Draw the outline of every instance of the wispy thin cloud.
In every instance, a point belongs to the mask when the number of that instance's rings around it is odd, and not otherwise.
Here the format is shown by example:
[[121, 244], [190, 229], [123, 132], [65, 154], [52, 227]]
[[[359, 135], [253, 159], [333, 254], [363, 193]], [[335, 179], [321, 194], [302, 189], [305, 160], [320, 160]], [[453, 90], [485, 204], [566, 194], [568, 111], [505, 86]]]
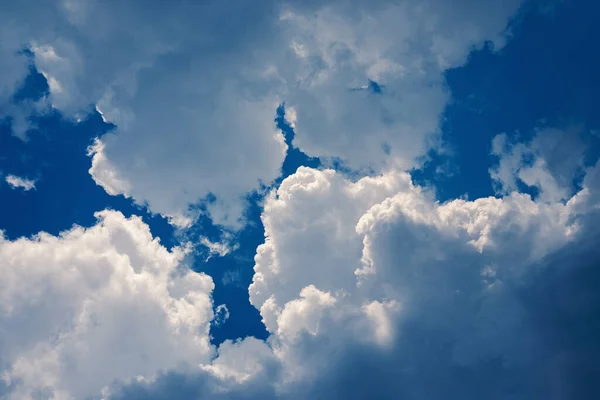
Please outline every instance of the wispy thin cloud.
[[32, 180], [20, 177], [13, 175], [7, 175], [5, 179], [8, 184], [14, 189], [23, 189], [24, 191], [28, 191], [34, 189], [35, 189], [35, 180]]

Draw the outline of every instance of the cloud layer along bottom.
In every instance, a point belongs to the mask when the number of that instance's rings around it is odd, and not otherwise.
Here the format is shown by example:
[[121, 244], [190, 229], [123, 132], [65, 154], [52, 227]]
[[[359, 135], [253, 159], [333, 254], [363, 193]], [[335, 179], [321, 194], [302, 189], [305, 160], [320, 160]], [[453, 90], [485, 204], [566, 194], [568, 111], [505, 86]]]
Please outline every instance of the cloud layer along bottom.
[[174, 398], [274, 398], [541, 399], [592, 398], [597, 355], [597, 291], [597, 227], [600, 189], [598, 167], [589, 168], [580, 190], [566, 202], [535, 202], [526, 194], [513, 193], [504, 197], [436, 203], [433, 194], [412, 184], [409, 174], [393, 172], [352, 182], [336, 172], [302, 167], [267, 198], [262, 218], [267, 239], [257, 250], [254, 280], [249, 289], [251, 303], [259, 310], [271, 337], [265, 342], [249, 338], [212, 347], [208, 329], [213, 318], [210, 277], [187, 269], [185, 247], [167, 251], [139, 218], [126, 219], [116, 211], [98, 213], [98, 223], [90, 229], [75, 228], [56, 237], [41, 233], [34, 238], [0, 242], [1, 296], [2, 394], [8, 399], [47, 398], [161, 399]]

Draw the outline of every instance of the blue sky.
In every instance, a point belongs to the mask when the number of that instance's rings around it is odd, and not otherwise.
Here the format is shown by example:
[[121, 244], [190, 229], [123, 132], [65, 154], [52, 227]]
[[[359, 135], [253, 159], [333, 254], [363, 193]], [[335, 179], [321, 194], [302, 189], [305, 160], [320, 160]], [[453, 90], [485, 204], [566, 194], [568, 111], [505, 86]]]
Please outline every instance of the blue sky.
[[138, 1], [81, 3], [55, 0], [25, 5], [1, 5], [0, 56], [0, 197], [0, 273], [5, 277], [0, 289], [0, 399], [236, 399], [240, 398], [515, 399], [594, 399], [600, 394], [593, 379], [598, 373], [598, 233], [600, 130], [598, 102], [600, 56], [593, 50], [600, 35], [599, 6], [590, 0], [477, 2], [459, 0], [452, 8], [442, 1], [310, 2], [263, 0], [255, 3], [238, 0], [229, 10], [216, 2], [157, 3], [145, 8]]

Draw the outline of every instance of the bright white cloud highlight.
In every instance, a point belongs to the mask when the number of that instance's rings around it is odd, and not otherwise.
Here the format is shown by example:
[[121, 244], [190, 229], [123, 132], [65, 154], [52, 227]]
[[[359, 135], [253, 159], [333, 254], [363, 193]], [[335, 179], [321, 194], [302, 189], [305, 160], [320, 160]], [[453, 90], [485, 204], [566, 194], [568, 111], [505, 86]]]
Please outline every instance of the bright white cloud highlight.
[[44, 393], [43, 398], [59, 399], [82, 398], [96, 394], [116, 379], [127, 379], [140, 375], [151, 375], [160, 369], [176, 367], [181, 362], [207, 362], [213, 353], [208, 336], [209, 323], [213, 317], [211, 295], [213, 283], [210, 277], [190, 271], [183, 262], [185, 250], [178, 248], [169, 253], [151, 234], [148, 227], [137, 216], [127, 219], [118, 212], [104, 211], [97, 214], [98, 224], [88, 229], [76, 227], [55, 237], [43, 232], [30, 239], [0, 240], [0, 358], [4, 383], [12, 389], [7, 399], [36, 398], [34, 393]]

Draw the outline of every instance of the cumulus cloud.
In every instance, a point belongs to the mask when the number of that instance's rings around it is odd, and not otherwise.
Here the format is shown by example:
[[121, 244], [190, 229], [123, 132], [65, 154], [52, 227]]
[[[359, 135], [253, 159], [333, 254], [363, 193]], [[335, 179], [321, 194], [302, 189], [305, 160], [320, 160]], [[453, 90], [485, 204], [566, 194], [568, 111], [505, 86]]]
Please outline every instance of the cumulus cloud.
[[97, 214], [98, 224], [88, 229], [76, 227], [56, 237], [45, 233], [12, 241], [0, 238], [0, 301], [0, 367], [4, 384], [12, 389], [6, 399], [46, 398], [57, 399], [83, 398], [97, 394], [114, 380], [152, 374], [163, 368], [173, 368], [183, 362], [206, 362], [213, 356], [208, 334], [212, 313], [211, 292], [214, 285], [210, 277], [190, 271], [183, 262], [185, 250], [177, 247], [170, 253], [151, 235], [147, 226], [137, 216], [127, 219], [118, 212], [104, 211]]
[[[401, 394], [410, 398], [483, 398], [545, 398], [551, 390], [544, 387], [547, 377], [568, 372], [568, 363], [540, 371], [556, 349], [544, 342], [554, 334], [541, 329], [537, 320], [541, 306], [524, 297], [532, 287], [550, 296], [543, 285], [555, 280], [556, 249], [566, 253], [588, 239], [591, 229], [576, 206], [578, 196], [593, 190], [587, 187], [566, 204], [535, 202], [527, 195], [515, 193], [502, 199], [488, 198], [471, 201], [457, 200], [439, 205], [428, 194], [411, 185], [409, 176], [400, 175], [391, 180], [405, 183], [387, 196], [367, 198], [377, 192], [367, 186], [374, 180], [348, 182], [333, 172], [303, 169], [283, 183], [276, 196], [267, 201], [263, 217], [268, 238], [257, 252], [254, 283], [250, 288], [251, 301], [260, 310], [282, 362], [293, 378], [288, 387], [290, 398], [321, 396], [332, 398], [361, 397], [394, 398]], [[583, 267], [576, 257], [591, 257], [585, 253], [573, 258], [563, 270], [566, 275], [577, 275]], [[562, 390], [571, 393], [577, 389], [575, 380], [564, 378]], [[592, 215], [597, 203], [587, 203], [585, 215]], [[330, 220], [329, 214], [337, 212], [345, 215]], [[588, 359], [580, 352], [573, 356]], [[291, 394], [305, 389], [302, 395]], [[366, 188], [362, 194], [356, 187]], [[290, 256], [290, 248], [298, 250]], [[524, 374], [532, 368], [536, 373]]]
[[[226, 304], [212, 309], [212, 279], [187, 269], [185, 248], [165, 249], [140, 219], [105, 210], [91, 229], [76, 227], [58, 236], [41, 233], [32, 238], [0, 239], [0, 395], [9, 399], [55, 399], [280, 398], [539, 399], [596, 398], [593, 385], [600, 353], [596, 287], [600, 167], [588, 167], [578, 193], [571, 185], [573, 174], [583, 169], [579, 144], [574, 144], [565, 162], [562, 131], [538, 137], [525, 144], [510, 144], [506, 136], [496, 137], [492, 151], [501, 159], [491, 173], [503, 197], [438, 203], [431, 192], [415, 185], [404, 170], [438, 140], [438, 119], [450, 96], [444, 88], [444, 70], [463, 64], [472, 48], [489, 41], [502, 48], [507, 22], [521, 1], [382, 1], [286, 2], [238, 0], [234, 15], [219, 2], [120, 2], [63, 0], [21, 5], [0, 4], [9, 34], [0, 48], [7, 87], [0, 92], [0, 102], [7, 101], [24, 77], [22, 60], [13, 53], [27, 44], [49, 85], [51, 105], [73, 120], [95, 109], [117, 128], [90, 146], [91, 176], [111, 194], [124, 194], [185, 226], [194, 215], [190, 205], [209, 198], [208, 209], [216, 223], [239, 227], [244, 194], [277, 178], [287, 145], [273, 123], [275, 107], [285, 100], [295, 132], [295, 144], [309, 155], [340, 159], [353, 168], [377, 172], [354, 182], [334, 170], [300, 168], [267, 196], [262, 217], [266, 240], [257, 250], [249, 300], [258, 309], [270, 336], [266, 342], [251, 338], [224, 342], [217, 350], [210, 345], [209, 328], [228, 317]], [[519, 182], [540, 189], [537, 200], [516, 191]], [[227, 245], [203, 241], [211, 254], [227, 254]]]
[[[406, 313], [404, 296], [413, 291], [432, 292], [436, 282], [445, 282], [450, 285], [455, 271], [440, 266], [451, 260], [462, 260], [474, 265], [470, 271], [477, 282], [484, 273], [500, 274], [498, 268], [506, 267], [511, 274], [517, 274], [521, 266], [535, 262], [552, 250], [565, 244], [576, 228], [570, 221], [570, 208], [561, 204], [541, 204], [533, 202], [528, 195], [515, 194], [503, 199], [486, 198], [471, 202], [460, 200], [441, 205], [437, 204], [430, 194], [412, 185], [409, 174], [396, 173], [350, 182], [333, 171], [320, 171], [303, 168], [283, 182], [276, 195], [267, 201], [263, 218], [267, 238], [257, 251], [254, 282], [250, 288], [251, 301], [261, 312], [268, 328], [275, 332], [287, 304], [296, 299], [303, 290], [311, 285], [346, 301], [356, 301], [373, 315], [376, 309], [369, 303], [397, 301]], [[376, 243], [389, 243], [389, 249], [378, 251]], [[506, 246], [516, 246], [510, 253], [505, 252]], [[423, 281], [418, 281], [419, 274], [424, 274]], [[427, 285], [420, 289], [417, 284]]]
[[411, 184], [409, 175], [394, 172], [377, 178], [364, 178], [354, 184], [349, 184], [343, 177], [332, 170], [319, 171], [301, 167], [295, 174], [285, 179], [270, 199], [266, 202], [262, 219], [265, 227], [266, 242], [257, 249], [255, 273], [250, 290], [250, 302], [260, 310], [267, 329], [272, 332], [277, 331], [277, 317], [287, 303], [297, 298], [302, 290], [312, 283], [316, 289], [332, 294], [341, 289], [345, 291], [353, 290], [356, 277], [353, 273], [361, 267], [362, 240], [355, 232], [355, 226], [359, 219], [372, 205], [382, 201], [400, 191], [406, 190]]
[[480, 2], [462, 1], [450, 6], [446, 1], [374, 1], [366, 3], [355, 1], [312, 2], [307, 11], [292, 3], [283, 17], [283, 25], [289, 34], [289, 43], [301, 68], [288, 80], [297, 82], [286, 99], [286, 105], [294, 110], [296, 134], [295, 144], [308, 154], [325, 158], [340, 158], [353, 168], [382, 170], [391, 165], [409, 169], [430, 147], [439, 145], [439, 118], [450, 97], [444, 86], [444, 70], [464, 64], [471, 49], [489, 40], [497, 48], [502, 47], [505, 40], [503, 35], [508, 21], [521, 4], [520, 0], [500, 2], [486, 1]]
[[273, 398], [286, 399], [323, 398], [500, 399], [593, 398], [597, 393], [593, 379], [600, 350], [597, 344], [597, 270], [598, 206], [597, 166], [589, 169], [581, 191], [566, 202], [534, 202], [529, 195], [515, 193], [503, 198], [484, 198], [473, 201], [457, 200], [440, 205], [425, 191], [411, 184], [408, 174], [394, 173], [352, 182], [333, 171], [303, 168], [288, 178], [266, 203], [263, 215], [267, 237], [257, 251], [254, 282], [248, 291], [271, 334], [266, 344], [228, 343], [213, 364], [190, 370], [175, 370], [147, 381], [115, 386], [115, 398], [159, 399], [184, 394], [190, 398]]
[[7, 175], [5, 179], [8, 184], [14, 189], [21, 189], [25, 191], [29, 191], [30, 190], [35, 189], [35, 181], [25, 178], [20, 177], [13, 175]]
[[[262, 218], [266, 232], [265, 242], [257, 250], [254, 281], [249, 290], [251, 302], [258, 309], [271, 335], [266, 342], [250, 338], [234, 342], [227, 341], [214, 352], [208, 341], [208, 327], [213, 316], [210, 298], [211, 279], [182, 268], [184, 249], [165, 250], [138, 218], [127, 219], [115, 211], [100, 212], [98, 225], [88, 229], [76, 228], [57, 237], [41, 234], [32, 239], [3, 242], [2, 339], [5, 391], [15, 399], [37, 394], [51, 398], [77, 398], [91, 394], [110, 399], [215, 398], [391, 398], [440, 399], [449, 398], [541, 399], [557, 393], [558, 398], [574, 398], [594, 388], [587, 377], [594, 374], [595, 325], [569, 330], [564, 324], [591, 322], [598, 314], [590, 306], [597, 297], [594, 291], [599, 189], [597, 167], [589, 168], [580, 191], [566, 202], [535, 202], [526, 194], [438, 204], [430, 192], [413, 185], [408, 174], [394, 171], [352, 182], [336, 171], [302, 168], [286, 179], [266, 201]], [[225, 306], [217, 314], [226, 316]]]
[[106, 394], [112, 400], [122, 400], [135, 399], [144, 400], [177, 399], [181, 398], [190, 399], [276, 399], [276, 390], [272, 383], [277, 380], [279, 370], [278, 365], [272, 351], [265, 342], [252, 338], [247, 338], [238, 342], [225, 341], [218, 350], [218, 357], [211, 366], [197, 367], [188, 367], [161, 373], [153, 379], [138, 379], [126, 385], [115, 384]]
[[[17, 26], [4, 46], [7, 54], [28, 45], [33, 53], [35, 65], [48, 81], [52, 106], [75, 120], [95, 108], [117, 127], [91, 148], [93, 178], [111, 194], [123, 194], [159, 213], [181, 220], [195, 216], [189, 207], [214, 195], [217, 201], [207, 204], [214, 222], [235, 228], [241, 226], [244, 194], [276, 179], [287, 148], [273, 121], [276, 107], [285, 101], [296, 116], [296, 144], [309, 155], [341, 159], [353, 168], [381, 170], [390, 164], [410, 168], [418, 157], [437, 143], [438, 119], [449, 97], [444, 88], [443, 71], [464, 63], [470, 50], [488, 40], [501, 48], [507, 22], [520, 6], [520, 0], [475, 2], [465, 0], [451, 7], [442, 1], [390, 1], [362, 2], [337, 0], [329, 3], [263, 0], [259, 2], [236, 0], [233, 14], [218, 1], [155, 2], [151, 5], [133, 1], [116, 2], [90, 1], [80, 4], [68, 0], [36, 2], [35, 7], [4, 5], [3, 21], [6, 26]], [[20, 73], [6, 75], [14, 87], [24, 74], [12, 60], [9, 68]], [[367, 91], [348, 90], [367, 85]]]
[[135, 1], [117, 2], [91, 1], [76, 5], [69, 1], [47, 1], [35, 4], [35, 14], [26, 3], [3, 14], [7, 24], [22, 25], [14, 33], [13, 52], [28, 45], [33, 53], [36, 68], [45, 76], [50, 88], [50, 101], [65, 117], [77, 120], [97, 107], [104, 119], [117, 125], [116, 132], [104, 136], [90, 149], [93, 160], [91, 174], [110, 194], [125, 194], [161, 213], [179, 220], [194, 215], [187, 207], [213, 195], [218, 199], [208, 206], [217, 223], [239, 227], [243, 206], [243, 196], [263, 182], [270, 182], [278, 176], [286, 146], [274, 123], [276, 109], [281, 101], [276, 91], [278, 79], [268, 61], [263, 62], [263, 52], [271, 45], [270, 30], [277, 18], [272, 18], [274, 3], [267, 0], [258, 5], [251, 1], [239, 0], [236, 7], [242, 19], [233, 25], [228, 10], [218, 2], [157, 2], [150, 6]]

